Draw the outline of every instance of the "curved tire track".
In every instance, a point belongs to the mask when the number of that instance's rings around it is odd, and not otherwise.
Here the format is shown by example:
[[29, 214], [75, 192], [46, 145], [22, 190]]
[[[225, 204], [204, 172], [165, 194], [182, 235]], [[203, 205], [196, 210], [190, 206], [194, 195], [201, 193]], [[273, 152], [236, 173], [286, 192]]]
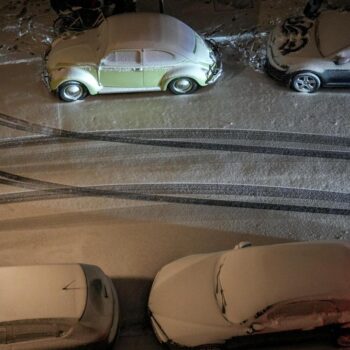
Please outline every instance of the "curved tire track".
[[312, 190], [261, 186], [246, 185], [202, 184], [152, 184], [97, 186], [87, 186], [83, 187], [66, 185], [34, 179], [2, 171], [0, 171], [0, 182], [5, 184], [28, 189], [34, 189], [34, 191], [15, 193], [0, 195], [0, 204], [4, 204], [49, 199], [55, 199], [80, 196], [102, 197], [172, 203], [244, 208], [315, 213], [339, 215], [350, 215], [350, 209], [300, 205], [293, 205], [246, 201], [242, 200], [236, 200], [206, 199], [204, 198], [169, 196], [169, 194], [183, 195], [186, 194], [202, 194], [237, 195], [268, 197], [274, 197], [338, 202], [343, 203], [350, 203], [350, 194], [344, 193]]
[[[322, 150], [302, 148], [276, 147], [264, 146], [242, 145], [219, 143], [184, 141], [163, 140], [153, 139], [147, 139], [136, 137], [124, 136], [129, 134], [120, 132], [111, 136], [109, 133], [96, 133], [78, 132], [44, 126], [6, 115], [0, 113], [0, 125], [15, 129], [43, 135], [55, 138], [63, 138], [68, 139], [113, 142], [139, 145], [182, 148], [204, 150], [239, 152], [253, 153], [272, 154], [291, 156], [325, 158], [350, 160], [350, 151], [346, 150]], [[340, 138], [328, 136], [314, 135], [309, 139], [315, 141], [318, 139], [323, 142], [329, 142], [333, 143], [337, 142], [343, 146], [348, 144], [349, 140], [346, 138]], [[293, 138], [292, 134], [288, 134], [288, 138]], [[262, 137], [262, 132], [256, 132]], [[251, 138], [254, 134], [249, 134]], [[267, 132], [272, 133], [278, 135], [277, 133], [271, 132]], [[245, 132], [245, 136], [249, 135]], [[304, 134], [303, 138], [307, 137]]]

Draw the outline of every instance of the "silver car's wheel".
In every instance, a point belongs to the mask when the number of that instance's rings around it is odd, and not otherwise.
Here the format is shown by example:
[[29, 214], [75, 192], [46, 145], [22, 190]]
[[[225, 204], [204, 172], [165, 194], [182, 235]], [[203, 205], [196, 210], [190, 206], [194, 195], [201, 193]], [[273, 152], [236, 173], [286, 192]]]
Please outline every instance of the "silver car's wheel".
[[190, 78], [184, 77], [179, 78], [175, 79], [169, 83], [169, 88], [171, 92], [178, 95], [181, 94], [186, 94], [191, 93], [197, 90], [198, 86], [197, 82]]
[[76, 101], [80, 99], [84, 99], [87, 95], [87, 91], [85, 87], [81, 83], [74, 81], [69, 81], [64, 83], [58, 88], [58, 92], [59, 96], [63, 101], [70, 102]]
[[320, 79], [316, 74], [309, 72], [304, 72], [295, 75], [292, 80], [292, 86], [296, 91], [301, 92], [308, 93], [312, 93], [316, 91], [320, 88], [321, 84], [321, 80]]

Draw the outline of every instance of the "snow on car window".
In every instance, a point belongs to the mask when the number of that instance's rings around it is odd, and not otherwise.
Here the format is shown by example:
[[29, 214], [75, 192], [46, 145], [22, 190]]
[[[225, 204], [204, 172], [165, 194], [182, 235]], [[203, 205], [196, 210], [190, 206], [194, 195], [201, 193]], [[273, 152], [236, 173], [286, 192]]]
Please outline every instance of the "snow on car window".
[[146, 50], [144, 53], [143, 59], [144, 65], [150, 66], [157, 65], [161, 65], [168, 64], [174, 62], [175, 58], [176, 57], [172, 54], [164, 51], [152, 50]]
[[140, 55], [139, 51], [117, 51], [115, 57], [117, 66], [133, 66], [136, 64], [140, 64]]
[[106, 57], [103, 61], [105, 65], [114, 65], [120, 67], [133, 67], [140, 64], [140, 52], [135, 50], [129, 51], [117, 51], [113, 52]]

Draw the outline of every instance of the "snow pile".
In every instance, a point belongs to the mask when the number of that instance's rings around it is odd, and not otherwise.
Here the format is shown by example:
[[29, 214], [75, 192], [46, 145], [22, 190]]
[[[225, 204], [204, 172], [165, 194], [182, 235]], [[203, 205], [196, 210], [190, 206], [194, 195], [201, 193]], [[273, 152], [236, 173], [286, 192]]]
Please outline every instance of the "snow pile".
[[45, 0], [10, 0], [0, 8], [0, 19], [1, 27], [0, 40], [0, 63], [14, 63], [17, 61], [29, 60], [33, 58], [41, 56], [51, 42], [53, 37], [52, 23], [55, 15], [50, 8], [49, 2]]

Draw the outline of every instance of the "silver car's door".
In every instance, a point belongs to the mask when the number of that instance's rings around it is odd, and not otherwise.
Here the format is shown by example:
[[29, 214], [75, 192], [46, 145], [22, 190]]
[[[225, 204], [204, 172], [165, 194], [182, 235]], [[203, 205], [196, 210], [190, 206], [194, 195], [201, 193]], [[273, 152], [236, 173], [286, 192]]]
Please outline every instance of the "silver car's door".
[[138, 89], [143, 87], [143, 71], [141, 59], [141, 54], [140, 50], [118, 50], [110, 53], [105, 58], [101, 60], [99, 68], [99, 83], [104, 87], [117, 88], [134, 89], [132, 88]]
[[331, 58], [327, 59], [327, 67], [325, 73], [324, 82], [325, 80], [325, 85], [334, 86], [350, 86], [350, 47], [339, 52]]

